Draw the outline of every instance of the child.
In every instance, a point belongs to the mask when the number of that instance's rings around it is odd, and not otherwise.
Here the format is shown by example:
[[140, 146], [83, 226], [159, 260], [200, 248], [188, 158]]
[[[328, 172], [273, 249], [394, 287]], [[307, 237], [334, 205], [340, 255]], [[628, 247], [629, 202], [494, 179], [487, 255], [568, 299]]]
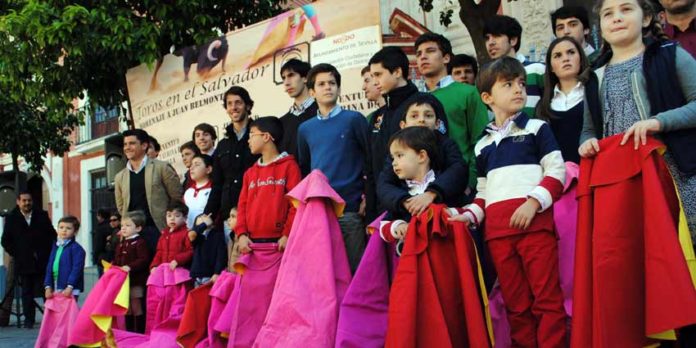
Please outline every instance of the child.
[[[416, 342], [426, 342], [425, 336], [434, 338], [434, 346], [449, 346], [453, 347], [468, 346], [476, 347], [487, 346], [488, 340], [484, 323], [484, 312], [481, 306], [481, 300], [474, 276], [475, 260], [473, 244], [463, 224], [446, 223], [443, 205], [432, 205], [431, 215], [424, 213], [406, 221], [398, 220], [381, 225], [380, 232], [382, 237], [389, 242], [399, 240], [404, 247], [389, 296], [388, 323], [386, 347], [417, 346]], [[437, 146], [436, 132], [425, 127], [407, 127], [394, 134], [389, 143], [393, 171], [408, 189], [408, 194], [415, 195], [423, 193], [442, 171]], [[406, 238], [407, 231], [417, 234]], [[422, 322], [423, 317], [428, 318], [427, 323]]]
[[[426, 186], [422, 192], [411, 192], [409, 185], [396, 175], [390, 163], [386, 162], [378, 182], [377, 191], [385, 208], [390, 212], [390, 216], [399, 216], [406, 220], [410, 220], [410, 215], [418, 215], [434, 202], [443, 202], [449, 206], [460, 206], [467, 183], [468, 171], [462, 159], [462, 155], [456, 143], [452, 140], [438, 131], [435, 135], [438, 150], [436, 154], [441, 165], [434, 180]], [[423, 127], [433, 130], [442, 129], [441, 124], [446, 123], [446, 118], [443, 106], [434, 95], [427, 93], [418, 93], [405, 102], [406, 107], [405, 112], [401, 115], [400, 128], [404, 129], [410, 127]]]
[[237, 220], [238, 212], [236, 207], [230, 210], [229, 216], [227, 220], [227, 223], [231, 230], [229, 238], [231, 240], [227, 243], [228, 263], [228, 272], [234, 272], [234, 265], [239, 258], [240, 254], [237, 242], [238, 240], [235, 236], [235, 229], [237, 224]]
[[531, 118], [521, 111], [526, 104], [525, 69], [519, 61], [510, 57], [503, 57], [486, 65], [479, 75], [477, 85], [483, 101], [495, 113], [495, 118], [475, 147], [478, 180], [476, 200], [464, 208], [463, 213], [451, 219], [478, 224], [485, 219], [484, 236], [498, 277], [510, 324], [513, 346], [530, 347], [563, 347], [566, 343], [566, 320], [559, 280], [557, 245], [551, 206], [561, 195], [565, 178], [565, 167], [559, 148], [547, 123]]
[[124, 240], [117, 245], [113, 263], [114, 266], [121, 266], [123, 270], [129, 272], [130, 280], [130, 299], [128, 311], [126, 315], [126, 327], [128, 331], [134, 332], [143, 333], [145, 328], [145, 322], [143, 306], [143, 300], [147, 278], [148, 262], [150, 259], [150, 253], [145, 241], [139, 234], [146, 223], [146, 219], [145, 214], [140, 211], [134, 211], [125, 213], [121, 222], [121, 235]]
[[185, 143], [179, 148], [183, 163], [186, 169], [184, 175], [184, 179], [182, 183], [182, 187], [186, 190], [188, 188], [194, 183], [191, 179], [189, 171], [193, 157], [201, 152], [193, 141], [190, 141]]
[[[365, 161], [368, 156], [368, 126], [363, 116], [359, 113], [341, 108], [337, 103], [340, 91], [341, 76], [334, 66], [327, 64], [317, 64], [308, 74], [308, 85], [319, 106], [319, 114], [301, 125], [298, 132], [298, 150], [300, 167], [304, 175], [309, 174], [311, 170], [318, 169], [327, 177], [332, 188], [339, 194], [346, 204], [343, 216], [338, 218], [352, 272], [356, 270], [365, 247], [364, 224], [362, 217], [365, 211], [365, 203], [363, 197], [365, 190]], [[371, 180], [371, 176], [366, 179]]]
[[210, 175], [213, 167], [213, 158], [205, 154], [198, 154], [193, 156], [189, 172], [192, 183], [186, 190], [183, 197], [185, 203], [188, 208], [187, 225], [189, 228], [193, 228], [196, 217], [203, 213], [207, 204], [212, 188], [212, 183], [210, 179]]
[[263, 117], [252, 122], [250, 126], [249, 145], [252, 154], [262, 156], [245, 174], [238, 206], [238, 214], [234, 233], [238, 238], [239, 252], [248, 253], [252, 250], [248, 247], [251, 242], [277, 242], [279, 251], [283, 251], [287, 244], [287, 240], [295, 213], [295, 209], [285, 195], [300, 182], [301, 178], [299, 167], [293, 156], [286, 153], [279, 153], [278, 149], [283, 137], [283, 130], [281, 121], [274, 117]]
[[214, 282], [226, 266], [227, 256], [223, 232], [215, 228], [210, 215], [202, 214], [195, 219], [195, 227], [187, 234], [193, 246], [194, 251], [190, 274], [191, 278], [195, 280], [195, 286], [197, 287], [210, 281]]
[[169, 263], [171, 271], [178, 267], [188, 267], [193, 257], [193, 248], [187, 235], [188, 229], [186, 225], [186, 217], [188, 213], [188, 208], [181, 202], [175, 201], [168, 206], [166, 214], [167, 227], [161, 231], [161, 235], [157, 244], [156, 253], [150, 265], [151, 273], [159, 264]]
[[75, 240], [75, 236], [79, 230], [80, 224], [79, 220], [75, 216], [68, 215], [59, 220], [57, 232], [57, 240], [51, 251], [46, 269], [44, 282], [46, 299], [51, 298], [56, 292], [63, 296], [75, 296], [76, 301], [83, 288], [84, 280], [84, 267], [86, 254], [84, 250]]

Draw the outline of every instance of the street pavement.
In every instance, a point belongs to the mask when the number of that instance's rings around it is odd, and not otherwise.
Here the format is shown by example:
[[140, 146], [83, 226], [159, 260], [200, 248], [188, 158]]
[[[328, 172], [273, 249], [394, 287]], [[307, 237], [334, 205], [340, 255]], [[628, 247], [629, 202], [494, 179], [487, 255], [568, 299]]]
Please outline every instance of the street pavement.
[[[37, 310], [36, 317], [36, 323], [33, 329], [18, 328], [16, 315], [11, 316], [9, 327], [0, 327], [0, 348], [29, 348], [34, 347], [36, 339], [38, 335], [40, 326], [40, 322], [42, 318], [41, 313]], [[88, 293], [92, 288], [97, 279], [97, 271], [95, 267], [87, 267], [85, 270], [85, 292], [80, 295], [79, 300], [79, 305], [81, 306], [85, 299]], [[37, 299], [38, 304], [42, 304], [42, 299]], [[17, 309], [14, 307], [13, 311]]]

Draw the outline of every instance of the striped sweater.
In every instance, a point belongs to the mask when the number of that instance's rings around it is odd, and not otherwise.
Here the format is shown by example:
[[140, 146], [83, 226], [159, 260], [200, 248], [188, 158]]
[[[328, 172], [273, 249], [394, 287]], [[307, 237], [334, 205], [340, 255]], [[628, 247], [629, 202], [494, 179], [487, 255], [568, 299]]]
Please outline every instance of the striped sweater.
[[526, 79], [527, 102], [523, 112], [533, 117], [535, 116], [535, 109], [537, 104], [540, 100], [543, 93], [545, 66], [544, 64], [535, 62], [528, 61], [524, 55], [518, 53], [516, 57], [523, 65], [527, 74]]
[[[480, 139], [475, 148], [478, 178], [476, 200], [464, 208], [463, 213], [472, 215], [474, 223], [486, 220], [485, 239], [488, 240], [523, 233], [546, 230], [553, 231], [553, 216], [550, 208], [562, 193], [565, 177], [565, 165], [560, 151], [549, 125], [543, 121], [529, 118], [525, 113], [518, 113], [499, 128], [492, 123], [486, 128], [485, 135]], [[525, 231], [509, 227], [509, 222], [516, 209], [530, 197], [537, 199], [541, 206], [530, 227]]]

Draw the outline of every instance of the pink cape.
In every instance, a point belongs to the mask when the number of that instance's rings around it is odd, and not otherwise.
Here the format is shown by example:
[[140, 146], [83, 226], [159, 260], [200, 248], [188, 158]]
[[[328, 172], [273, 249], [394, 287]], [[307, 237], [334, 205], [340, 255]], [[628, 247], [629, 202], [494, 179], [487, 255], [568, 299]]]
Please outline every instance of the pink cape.
[[[575, 243], [578, 212], [577, 191], [577, 181], [579, 174], [579, 166], [572, 162], [565, 162], [566, 174], [563, 196], [553, 204], [554, 222], [558, 238], [559, 273], [560, 283], [564, 299], [564, 306], [567, 316], [572, 318], [572, 303], [575, 251]], [[507, 319], [505, 304], [497, 283], [489, 296], [490, 310], [494, 329], [495, 341], [495, 348], [507, 348], [511, 346], [510, 329]]]
[[351, 280], [351, 276], [343, 240], [337, 218], [342, 213], [345, 203], [336, 192], [332, 190], [325, 175], [316, 169], [287, 194], [297, 209], [285, 254], [282, 260], [268, 314], [254, 344], [255, 347], [310, 347], [317, 348], [334, 346], [340, 304]]
[[[227, 340], [221, 337], [219, 332], [214, 329], [216, 324], [224, 319], [229, 319], [229, 315], [227, 316], [223, 315], [223, 311], [231, 295], [235, 285], [237, 275], [234, 273], [223, 271], [218, 278], [210, 291], [211, 303], [210, 313], [208, 319], [208, 334], [207, 338], [196, 345], [196, 348], [207, 348], [211, 347], [218, 348], [222, 348], [227, 346]], [[231, 327], [231, 320], [227, 320], [227, 328]]]
[[56, 294], [45, 302], [43, 317], [40, 330], [35, 345], [36, 348], [63, 348], [68, 347], [68, 337], [70, 330], [78, 315], [79, 309], [73, 296], [67, 297], [60, 294]]
[[234, 308], [231, 318], [231, 322], [227, 347], [242, 348], [251, 347], [262, 325], [270, 304], [283, 253], [278, 250], [278, 243], [254, 243], [250, 245], [252, 252], [241, 256], [234, 267], [238, 274], [233, 292], [228, 304]]
[[210, 291], [212, 289], [213, 283], [208, 282], [190, 291], [187, 298], [180, 325], [177, 330], [177, 335], [176, 340], [182, 347], [193, 347], [206, 338], [207, 328], [207, 320], [210, 313], [211, 302]]
[[[111, 328], [113, 317], [125, 315], [128, 308], [128, 273], [118, 267], [110, 267], [96, 283], [87, 297], [85, 302], [76, 319], [72, 328], [69, 340], [71, 345], [90, 345], [97, 344], [103, 340], [107, 331]], [[123, 289], [124, 285], [126, 286], [125, 299], [123, 295]]]
[[367, 227], [372, 233], [360, 264], [341, 304], [336, 339], [336, 347], [348, 348], [353, 347], [378, 348], [384, 346], [387, 328], [390, 281], [394, 274], [394, 267], [396, 256], [393, 245], [386, 242], [380, 237], [379, 230], [380, 221], [384, 218], [385, 214], [383, 214]]
[[179, 267], [172, 271], [169, 267], [169, 263], [165, 263], [155, 268], [148, 279], [146, 331], [146, 335], [119, 330], [113, 330], [115, 339], [119, 347], [153, 347], [164, 348], [169, 347], [178, 348], [176, 341], [177, 330], [183, 313], [187, 294], [190, 286], [189, 270]]

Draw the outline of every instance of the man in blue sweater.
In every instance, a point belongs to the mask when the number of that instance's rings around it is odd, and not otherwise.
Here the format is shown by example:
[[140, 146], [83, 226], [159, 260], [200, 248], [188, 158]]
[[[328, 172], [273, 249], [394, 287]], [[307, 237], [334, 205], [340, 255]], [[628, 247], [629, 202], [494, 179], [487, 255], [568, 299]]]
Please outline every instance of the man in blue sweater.
[[364, 170], [368, 149], [368, 126], [363, 115], [357, 112], [343, 109], [336, 103], [340, 92], [341, 76], [334, 66], [327, 64], [318, 64], [307, 74], [307, 85], [318, 106], [318, 114], [300, 125], [298, 132], [298, 161], [304, 177], [312, 170], [319, 169], [326, 175], [332, 188], [343, 198], [346, 204], [344, 214], [339, 220], [351, 269], [354, 274], [365, 247], [364, 216], [365, 204], [363, 196], [365, 187]]

